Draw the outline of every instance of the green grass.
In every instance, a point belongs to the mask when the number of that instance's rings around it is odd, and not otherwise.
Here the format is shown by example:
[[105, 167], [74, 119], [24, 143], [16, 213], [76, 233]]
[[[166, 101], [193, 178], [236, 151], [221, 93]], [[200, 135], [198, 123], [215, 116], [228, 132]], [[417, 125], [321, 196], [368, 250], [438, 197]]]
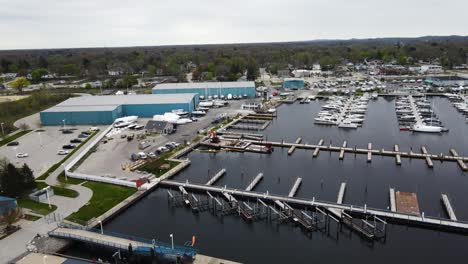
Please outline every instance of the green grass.
[[24, 135], [32, 131], [33, 130], [23, 130], [25, 131], [21, 131], [9, 137], [5, 138], [4, 139], [0, 141], [0, 147], [5, 145]]
[[[138, 169], [139, 170], [148, 172], [153, 174], [157, 177], [159, 177], [167, 172], [179, 164], [181, 162], [172, 161], [168, 160], [165, 158], [160, 158], [153, 161], [147, 163]], [[160, 166], [164, 164], [168, 164], [171, 166], [167, 169], [160, 169]]]
[[56, 205], [51, 205], [51, 208], [49, 208], [48, 204], [36, 202], [28, 198], [22, 198], [17, 200], [18, 206], [22, 208], [26, 208], [32, 210], [35, 214], [45, 215], [49, 214], [57, 209]]
[[59, 182], [66, 184], [78, 185], [86, 181], [83, 181], [85, 180], [72, 178], [69, 177], [65, 178], [65, 173], [66, 172], [62, 171], [57, 178]]
[[[51, 186], [54, 191], [54, 194], [57, 195], [71, 198], [75, 198], [79, 196], [79, 193], [74, 190], [59, 186]], [[37, 182], [37, 188], [40, 189], [44, 188], [48, 186], [45, 182]]]
[[24, 219], [28, 220], [29, 221], [35, 221], [40, 219], [41, 217], [35, 215], [25, 214], [24, 215]]
[[67, 220], [80, 223], [87, 222], [91, 219], [99, 216], [103, 214], [133, 194], [137, 191], [137, 189], [110, 184], [97, 182], [87, 182], [82, 186], [89, 188], [93, 191], [93, 195], [89, 203], [84, 206], [74, 213], [66, 218]]
[[99, 132], [94, 132], [89, 136], [66, 156], [60, 161], [49, 168], [49, 169], [36, 179], [37, 180], [45, 180], [50, 174], [56, 170], [67, 160], [92, 138]]

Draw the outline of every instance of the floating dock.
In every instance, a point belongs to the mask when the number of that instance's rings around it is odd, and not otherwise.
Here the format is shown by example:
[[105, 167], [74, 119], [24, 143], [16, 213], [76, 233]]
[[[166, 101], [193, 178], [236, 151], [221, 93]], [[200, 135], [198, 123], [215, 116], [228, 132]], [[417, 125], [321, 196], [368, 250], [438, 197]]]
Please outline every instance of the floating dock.
[[[457, 162], [459, 166], [463, 171], [467, 171], [468, 169], [466, 165], [463, 160], [459, 159], [457, 159]], [[450, 148], [450, 153], [451, 153], [453, 157], [459, 157], [458, 154], [456, 150], [452, 148], [451, 150]]]
[[[449, 219], [441, 219], [437, 217], [423, 216], [418, 214], [401, 212], [400, 211], [394, 212], [384, 209], [373, 209], [363, 206], [340, 204], [332, 202], [304, 198], [290, 197], [283, 195], [277, 195], [266, 193], [255, 192], [216, 186], [209, 186], [202, 184], [186, 183], [167, 180], [160, 181], [161, 186], [173, 187], [183, 186], [187, 189], [203, 192], [208, 191], [214, 193], [235, 195], [247, 199], [252, 198], [272, 202], [278, 201], [298, 206], [308, 206], [314, 208], [321, 208], [341, 210], [351, 215], [373, 216], [395, 222], [407, 224], [412, 224], [428, 228], [439, 230], [457, 231], [465, 233], [468, 233], [468, 222], [458, 220], [454, 221]], [[399, 208], [398, 202], [399, 192], [397, 192], [397, 208]]]
[[226, 173], [226, 169], [224, 168], [222, 169], [207, 182], [206, 185], [212, 185], [218, 180]]
[[344, 141], [342, 147], [340, 151], [339, 158], [341, 160], [345, 159], [344, 158], [345, 150], [347, 146], [347, 141]]
[[389, 190], [390, 200], [389, 198], [390, 202], [390, 209], [392, 212], [396, 212], [396, 203], [395, 192], [394, 188], [390, 188]]
[[346, 187], [346, 183], [344, 182], [342, 182], [340, 186], [340, 187], [337, 199], [337, 204], [341, 204], [343, 203]]
[[[295, 150], [296, 146], [291, 146], [289, 150], [288, 151], [288, 155], [291, 155]], [[302, 140], [302, 139], [300, 136], [295, 142], [295, 144], [299, 144]]]
[[288, 195], [288, 197], [294, 197], [302, 182], [302, 178], [298, 177], [295, 182]]
[[248, 191], [250, 191], [254, 189], [257, 184], [261, 181], [263, 177], [263, 173], [259, 173], [253, 180], [246, 188], [245, 190]]
[[401, 155], [399, 149], [399, 145], [395, 144], [397, 145], [394, 145], [395, 159], [397, 165], [401, 165]]
[[367, 157], [367, 161], [369, 164], [372, 160], [372, 143], [368, 143], [368, 150]]
[[441, 197], [443, 203], [447, 213], [450, 219], [454, 221], [457, 221], [457, 218], [452, 207], [448, 197], [446, 194], [442, 194]]
[[420, 211], [416, 193], [404, 192], [397, 191], [396, 194], [396, 208], [397, 212], [410, 214], [419, 215], [420, 215]]
[[422, 154], [426, 155], [425, 157], [427, 166], [430, 168], [433, 168], [433, 164], [432, 159], [426, 154], [428, 154], [427, 150], [425, 146], [422, 146], [421, 149]]
[[322, 146], [324, 142], [323, 138], [322, 140], [321, 138], [320, 140], [317, 145], [317, 146], [314, 151], [313, 153], [313, 157], [317, 157], [319, 153], [320, 150], [320, 146]]

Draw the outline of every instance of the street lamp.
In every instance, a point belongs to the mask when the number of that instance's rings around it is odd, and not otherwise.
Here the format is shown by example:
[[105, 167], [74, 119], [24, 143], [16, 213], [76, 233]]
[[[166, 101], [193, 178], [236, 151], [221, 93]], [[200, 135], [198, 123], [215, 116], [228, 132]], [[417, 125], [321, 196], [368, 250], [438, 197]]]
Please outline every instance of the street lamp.
[[65, 123], [66, 119], [64, 119], [62, 120], [63, 124], [63, 129], [65, 129]]
[[174, 249], [174, 243], [173, 234], [170, 234], [171, 241], [172, 249]]
[[101, 220], [97, 221], [99, 222], [101, 230], [101, 234], [103, 234], [103, 228], [102, 221]]

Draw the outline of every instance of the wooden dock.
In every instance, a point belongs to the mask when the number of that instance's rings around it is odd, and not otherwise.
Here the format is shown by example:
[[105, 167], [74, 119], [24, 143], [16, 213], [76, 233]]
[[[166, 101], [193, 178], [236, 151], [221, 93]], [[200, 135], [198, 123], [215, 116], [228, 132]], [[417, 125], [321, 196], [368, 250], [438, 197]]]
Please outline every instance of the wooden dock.
[[441, 198], [447, 213], [450, 219], [454, 221], [457, 221], [457, 218], [452, 207], [448, 197], [446, 194], [441, 194]]
[[244, 190], [249, 191], [253, 190], [258, 183], [263, 179], [263, 173], [259, 173], [246, 188], [246, 189]]
[[411, 151], [409, 152], [400, 151], [399, 146], [395, 145], [393, 150], [391, 151], [383, 149], [374, 149], [370, 150], [367, 148], [356, 148], [328, 145], [324, 145], [321, 139], [318, 145], [310, 144], [301, 144], [282, 142], [251, 140], [244, 140], [254, 145], [262, 145], [266, 146], [291, 148], [293, 146], [299, 149], [308, 149], [314, 151], [312, 156], [314, 157], [318, 156], [319, 151], [326, 151], [344, 153], [348, 152], [356, 154], [386, 156], [395, 158], [396, 164], [401, 165], [402, 158], [423, 159], [429, 158], [433, 160], [457, 162], [460, 168], [464, 171], [468, 171], [465, 162], [468, 162], [468, 157], [459, 156], [452, 148], [449, 155], [416, 153]]
[[364, 216], [374, 216], [391, 221], [406, 224], [411, 224], [432, 229], [454, 231], [468, 233], [468, 222], [458, 220], [454, 221], [449, 219], [443, 219], [435, 217], [416, 215], [411, 213], [397, 212], [393, 212], [389, 210], [382, 209], [366, 208], [362, 206], [341, 204], [313, 199], [294, 197], [288, 197], [284, 195], [279, 195], [242, 190], [215, 186], [209, 186], [202, 184], [198, 184], [172, 181], [168, 180], [164, 180], [160, 182], [160, 186], [175, 187], [182, 186], [188, 189], [204, 192], [208, 191], [215, 193], [235, 195], [247, 199], [252, 198], [257, 199], [261, 199], [265, 201], [275, 202], [276, 201], [285, 202], [291, 205], [302, 206], [306, 206], [314, 208], [321, 207], [321, 208], [341, 210], [349, 214], [355, 214]]
[[340, 187], [337, 199], [337, 204], [341, 204], [343, 203], [346, 187], [346, 183], [344, 182], [342, 182], [340, 186]]
[[422, 146], [421, 149], [422, 154], [426, 155], [425, 157], [427, 166], [430, 168], [433, 168], [433, 164], [432, 159], [426, 154], [428, 154], [427, 150], [425, 146]]
[[224, 168], [222, 169], [207, 182], [206, 185], [212, 185], [218, 180], [226, 173], [226, 169]]
[[401, 212], [409, 214], [420, 215], [420, 211], [417, 197], [416, 193], [406, 192], [397, 191], [396, 194], [396, 208], [397, 212]]
[[313, 157], [317, 157], [319, 153], [320, 150], [320, 146], [322, 146], [324, 142], [323, 138], [322, 140], [321, 138], [320, 140], [317, 145], [317, 146], [314, 151], [313, 153]]
[[[459, 166], [463, 171], [467, 171], [468, 169], [466, 165], [462, 159], [457, 159], [457, 162]], [[454, 148], [450, 149], [450, 153], [451, 153], [453, 157], [459, 157], [457, 152]]]
[[[291, 146], [289, 150], [288, 151], [288, 155], [290, 155], [295, 151], [296, 147], [297, 146]], [[302, 139], [300, 136], [295, 142], [295, 144], [299, 144], [302, 140]]]
[[301, 184], [302, 180], [302, 178], [298, 177], [295, 182], [288, 195], [288, 197], [294, 197]]

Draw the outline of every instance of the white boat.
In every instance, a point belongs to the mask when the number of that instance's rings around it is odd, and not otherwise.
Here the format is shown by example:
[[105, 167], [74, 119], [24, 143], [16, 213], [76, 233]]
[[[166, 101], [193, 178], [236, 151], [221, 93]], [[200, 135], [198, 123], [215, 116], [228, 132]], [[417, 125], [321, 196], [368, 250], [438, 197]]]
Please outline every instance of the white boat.
[[132, 124], [137, 121], [138, 117], [139, 116], [125, 116], [127, 117], [117, 118], [114, 122], [114, 127], [117, 128], [121, 128], [126, 127]]
[[416, 124], [412, 127], [412, 131], [416, 132], [433, 133], [438, 133], [442, 132], [442, 127], [436, 126], [432, 126], [421, 124]]
[[172, 110], [172, 113], [176, 114], [181, 117], [185, 117], [188, 116], [189, 113], [188, 112], [183, 110], [184, 109], [174, 109], [176, 110]]
[[201, 116], [206, 114], [206, 112], [202, 110], [194, 110], [196, 111], [192, 111], [192, 115], [194, 115]]
[[317, 124], [334, 125], [336, 124], [336, 119], [331, 117], [325, 116], [323, 117], [319, 117], [315, 118], [315, 119], [314, 123]]
[[275, 113], [277, 110], [275, 108], [271, 108], [266, 111], [269, 113]]
[[308, 104], [309, 103], [312, 101], [308, 98], [304, 100], [304, 103]]
[[310, 96], [308, 96], [308, 99], [312, 100], [316, 100], [316, 96], [314, 95]]
[[378, 99], [378, 95], [375, 91], [374, 93], [372, 93], [371, 97], [372, 95], [372, 99], [375, 99], [373, 100]]
[[341, 121], [338, 125], [339, 128], [351, 128], [355, 129], [358, 128], [358, 125], [352, 122], [348, 119], [345, 119]]
[[201, 107], [213, 107], [213, 102], [211, 101], [206, 101], [204, 102], [200, 102], [199, 105]]

